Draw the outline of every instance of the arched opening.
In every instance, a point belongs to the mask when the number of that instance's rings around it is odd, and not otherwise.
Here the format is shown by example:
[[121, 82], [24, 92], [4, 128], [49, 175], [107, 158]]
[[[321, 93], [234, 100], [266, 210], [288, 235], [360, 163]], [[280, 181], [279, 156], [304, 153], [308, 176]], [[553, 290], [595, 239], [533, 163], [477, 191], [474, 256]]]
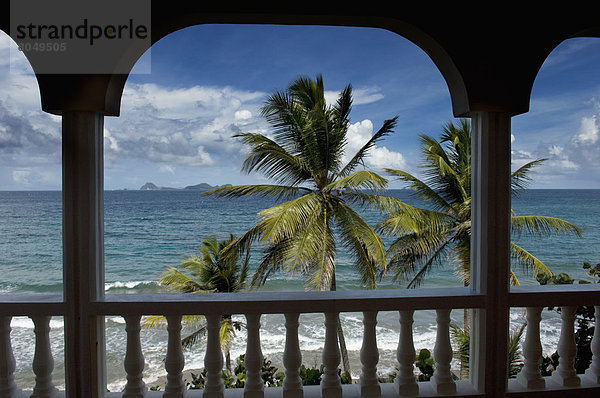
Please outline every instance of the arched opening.
[[[512, 264], [524, 285], [574, 283], [579, 281], [598, 282], [598, 277], [582, 266], [588, 262], [593, 268], [598, 262], [600, 251], [596, 243], [600, 238], [600, 216], [597, 209], [600, 204], [600, 177], [598, 173], [599, 127], [597, 120], [599, 109], [597, 102], [600, 84], [597, 68], [600, 52], [600, 41], [596, 38], [576, 38], [564, 41], [549, 55], [537, 75], [532, 91], [530, 112], [513, 118], [512, 157], [514, 170], [537, 159], [546, 159], [531, 170], [529, 189], [513, 198], [512, 205], [516, 216], [534, 216], [555, 217], [568, 222], [582, 229], [581, 238], [574, 233], [561, 233], [552, 227], [538, 235], [513, 233], [513, 241], [538, 259], [553, 273], [554, 277], [541, 275], [537, 281], [533, 272], [526, 272], [516, 264]], [[550, 357], [556, 350], [560, 330], [557, 326], [560, 321], [560, 314], [553, 310], [545, 310], [542, 314], [542, 341], [544, 360], [544, 372], [551, 364]], [[580, 346], [587, 338], [585, 328], [589, 326], [589, 316], [582, 311], [578, 325], [578, 358], [575, 363], [579, 373], [589, 365], [586, 358], [588, 347]], [[519, 327], [519, 315], [515, 313], [514, 324]]]
[[[354, 96], [348, 150], [351, 154], [363, 146], [385, 120], [398, 115], [398, 123], [394, 133], [379, 142], [364, 166], [384, 175], [383, 167], [419, 172], [418, 134], [426, 132], [436, 135], [453, 115], [447, 86], [435, 65], [423, 51], [399, 35], [381, 29], [319, 26], [199, 25], [176, 31], [157, 42], [141, 60], [152, 59], [152, 75], [131, 73], [124, 88], [120, 117], [105, 120], [105, 211], [106, 283], [107, 293], [164, 291], [155, 284], [167, 266], [178, 267], [182, 259], [194, 254], [195, 247], [212, 234], [223, 240], [230, 232], [240, 236], [255, 224], [258, 212], [276, 202], [261, 197], [233, 199], [204, 197], [200, 190], [184, 189], [202, 183], [217, 186], [225, 184], [273, 183], [257, 173], [245, 174], [240, 171], [247, 150], [233, 135], [242, 132], [271, 134], [270, 128], [260, 114], [260, 108], [269, 94], [276, 90], [283, 90], [296, 77], [323, 75], [328, 100], [332, 103], [346, 84], [352, 84]], [[312, 347], [324, 336], [322, 314], [304, 314], [305, 323], [301, 332], [306, 366], [321, 363], [320, 352]], [[263, 319], [263, 350], [279, 369], [283, 352], [282, 317], [265, 315]], [[388, 332], [382, 351], [381, 372], [394, 371], [397, 314], [380, 314], [380, 322]], [[362, 288], [351, 257], [340, 242], [337, 261], [339, 290]], [[274, 271], [260, 290], [303, 290], [307, 277]], [[356, 378], [361, 335], [360, 317], [343, 316], [352, 366]], [[157, 348], [146, 360], [153, 364], [148, 371], [163, 373], [160, 362], [166, 348], [163, 334], [152, 331], [142, 345]], [[419, 347], [433, 349], [431, 329], [435, 323], [435, 314], [427, 311], [417, 317], [418, 327], [428, 331], [415, 336]], [[186, 368], [202, 367], [203, 349], [195, 348], [186, 352]], [[452, 268], [447, 266], [443, 276], [432, 275], [434, 286], [457, 285]], [[242, 330], [232, 346], [232, 361], [245, 351], [245, 338]], [[248, 282], [261, 259], [263, 247], [258, 243], [251, 259]], [[387, 277], [379, 283], [381, 288], [403, 288], [405, 282], [393, 282]], [[367, 221], [374, 225], [382, 216], [371, 210]], [[390, 186], [401, 194], [402, 184], [390, 177]], [[415, 201], [414, 197], [406, 194], [401, 198]], [[111, 360], [110, 346], [107, 361]]]
[[[62, 262], [61, 139], [60, 118], [41, 111], [38, 83], [29, 62], [9, 35], [0, 31], [0, 134], [0, 266], [0, 294], [62, 294], [63, 284]], [[11, 323], [13, 337], [16, 344], [15, 357], [18, 367], [15, 377], [17, 382], [27, 388], [33, 388], [35, 377], [30, 365], [34, 353], [35, 341], [33, 333], [34, 323], [27, 317], [14, 317]], [[51, 323], [52, 328], [51, 337], [53, 351], [59, 356], [64, 354], [63, 317], [54, 317]], [[64, 372], [61, 360], [57, 366], [55, 376], [57, 384], [64, 385]]]

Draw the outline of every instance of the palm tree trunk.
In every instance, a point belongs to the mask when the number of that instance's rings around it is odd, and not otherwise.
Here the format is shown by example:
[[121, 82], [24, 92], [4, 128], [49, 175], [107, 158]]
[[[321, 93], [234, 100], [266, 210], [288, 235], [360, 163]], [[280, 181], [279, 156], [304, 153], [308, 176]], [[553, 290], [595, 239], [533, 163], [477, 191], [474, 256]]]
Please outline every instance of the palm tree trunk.
[[[339, 314], [338, 312], [337, 317], [337, 331], [338, 339], [342, 361], [343, 371], [349, 374], [351, 372], [348, 354], [343, 331]], [[336, 287], [335, 272], [331, 282], [330, 289], [331, 291], [335, 291]]]
[[338, 320], [338, 324], [337, 331], [340, 349], [343, 367], [343, 371], [350, 374], [350, 365], [343, 330], [340, 320], [339, 313], [337, 316]]
[[[470, 312], [468, 308], [464, 308], [463, 318], [464, 322], [463, 326], [463, 330], [465, 330], [465, 332], [470, 332]], [[468, 378], [469, 374], [468, 369], [468, 364], [464, 364], [461, 360], [460, 367], [460, 379], [464, 380]], [[469, 282], [468, 281], [464, 281], [464, 285], [465, 287], [469, 286]]]

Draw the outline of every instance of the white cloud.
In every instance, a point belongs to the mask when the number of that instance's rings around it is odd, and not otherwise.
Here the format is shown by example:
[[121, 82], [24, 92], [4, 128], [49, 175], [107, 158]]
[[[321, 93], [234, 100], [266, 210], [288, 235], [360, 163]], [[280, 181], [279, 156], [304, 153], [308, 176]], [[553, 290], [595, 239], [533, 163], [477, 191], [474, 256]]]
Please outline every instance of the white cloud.
[[[390, 151], [387, 147], [375, 145], [369, 152], [369, 155], [364, 159], [367, 167], [372, 168], [378, 171], [386, 167], [402, 169], [406, 168], [406, 160], [401, 153]], [[347, 144], [345, 150], [345, 161], [347, 161], [373, 136], [373, 125], [371, 121], [367, 119], [350, 125], [348, 130], [347, 139]]]
[[581, 122], [581, 126], [579, 132], [575, 138], [575, 142], [582, 144], [594, 144], [598, 141], [599, 135], [599, 129], [596, 115], [589, 117], [583, 117]]
[[234, 115], [235, 119], [238, 120], [246, 120], [252, 118], [252, 114], [249, 110], [243, 109], [245, 110], [236, 111]]
[[[365, 87], [363, 88], [353, 88], [352, 91], [353, 105], [359, 105], [371, 103], [378, 101], [383, 99], [384, 97], [379, 88], [375, 87]], [[325, 99], [327, 104], [332, 105], [336, 103], [339, 97], [341, 90], [339, 91], [325, 91]]]
[[32, 171], [24, 169], [20, 169], [18, 170], [13, 170], [12, 175], [13, 181], [19, 184], [24, 185], [30, 185], [30, 183], [28, 179]]
[[119, 118], [107, 120], [107, 155], [114, 163], [125, 157], [147, 159], [172, 165], [180, 165], [200, 167], [237, 163], [241, 164], [243, 152], [241, 143], [231, 136], [237, 133], [262, 130], [265, 121], [253, 115], [264, 97], [264, 93], [238, 90], [228, 87], [208, 87], [196, 86], [184, 88], [171, 88], [155, 84], [132, 84], [125, 87], [122, 104], [123, 109]]
[[161, 165], [159, 168], [160, 171], [164, 173], [175, 174], [175, 168], [172, 166], [165, 164], [166, 165]]

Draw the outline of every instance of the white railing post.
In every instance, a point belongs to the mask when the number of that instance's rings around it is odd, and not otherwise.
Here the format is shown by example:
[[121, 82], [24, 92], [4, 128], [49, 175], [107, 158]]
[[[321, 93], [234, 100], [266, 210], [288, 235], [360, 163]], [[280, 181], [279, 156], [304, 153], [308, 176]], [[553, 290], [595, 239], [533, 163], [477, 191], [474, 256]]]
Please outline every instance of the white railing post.
[[285, 369], [285, 374], [283, 382], [283, 398], [303, 398], [303, 392], [302, 381], [300, 375], [300, 369], [302, 361], [302, 357], [299, 345], [298, 333], [299, 321], [299, 313], [285, 313], [285, 318], [286, 338], [283, 358], [283, 362]]
[[438, 309], [436, 312], [437, 331], [433, 354], [435, 361], [435, 370], [431, 380], [432, 388], [439, 394], [452, 394], [456, 393], [456, 385], [452, 377], [451, 369], [452, 351], [449, 332], [450, 315], [451, 309]]
[[397, 393], [402, 396], [408, 396], [417, 395], [419, 391], [419, 387], [416, 381], [416, 377], [414, 371], [414, 365], [416, 358], [416, 352], [414, 346], [412, 324], [413, 326], [413, 310], [407, 310], [403, 311], [399, 311], [400, 330], [398, 348], [397, 347], [398, 372], [394, 382], [394, 386]]
[[595, 326], [593, 338], [591, 344], [592, 357], [592, 361], [589, 368], [585, 372], [586, 377], [590, 378], [594, 383], [600, 384], [600, 306], [595, 306]]
[[337, 336], [338, 318], [338, 313], [325, 313], [325, 339], [322, 357], [323, 359], [324, 370], [320, 384], [323, 398], [341, 398], [342, 392], [340, 376], [338, 374], [338, 368], [340, 361], [340, 354]]
[[52, 374], [54, 367], [54, 361], [51, 350], [49, 333], [50, 331], [49, 324], [52, 316], [30, 316], [34, 324], [35, 342], [35, 351], [32, 366], [35, 376], [35, 385], [32, 393], [30, 397], [35, 398], [52, 398], [57, 396], [58, 392], [53, 383], [52, 378]]
[[516, 379], [519, 384], [529, 389], [541, 389], [545, 388], [545, 380], [541, 375], [540, 367], [542, 360], [542, 348], [540, 336], [540, 326], [542, 307], [528, 307], [526, 310], [526, 318], [527, 322], [525, 339], [523, 345], [524, 366], [517, 375]]
[[224, 394], [224, 383], [222, 379], [223, 359], [220, 342], [221, 315], [210, 314], [205, 316], [207, 321], [207, 339], [205, 359], [206, 381], [203, 393], [203, 398], [222, 398]]
[[165, 362], [165, 368], [167, 372], [167, 380], [163, 397], [168, 398], [177, 398], [184, 397], [186, 390], [182, 375], [182, 371], [184, 366], [184, 357], [181, 342], [181, 324], [182, 316], [178, 315], [166, 316], [168, 333], [167, 352]]
[[16, 362], [13, 354], [10, 333], [11, 329], [10, 325], [12, 316], [2, 316], [0, 319], [0, 397], [13, 398], [21, 397], [21, 392], [14, 381], [14, 373], [16, 366]]
[[262, 377], [262, 366], [264, 358], [261, 350], [260, 333], [260, 322], [261, 314], [246, 314], [247, 344], [245, 356], [246, 378], [244, 389], [244, 398], [260, 398], [264, 397], [264, 383]]
[[361, 390], [361, 397], [368, 398], [376, 398], [381, 396], [381, 388], [377, 376], [377, 366], [379, 359], [379, 354], [376, 337], [377, 311], [365, 311], [363, 314], [363, 321], [364, 329], [362, 346], [360, 352], [360, 358], [362, 367], [362, 371], [359, 379]]
[[144, 358], [141, 347], [140, 336], [140, 325], [141, 315], [134, 315], [132, 316], [125, 316], [127, 340], [126, 353], [124, 363], [124, 368], [126, 372], [127, 383], [123, 392], [123, 398], [141, 398], [145, 396], [147, 388], [143, 380]]
[[570, 306], [561, 306], [561, 330], [558, 343], [559, 365], [554, 371], [551, 376], [554, 381], [563, 386], [570, 387], [580, 386], [580, 379], [577, 375], [574, 366], [576, 351], [577, 351], [574, 333], [574, 324], [576, 307]]

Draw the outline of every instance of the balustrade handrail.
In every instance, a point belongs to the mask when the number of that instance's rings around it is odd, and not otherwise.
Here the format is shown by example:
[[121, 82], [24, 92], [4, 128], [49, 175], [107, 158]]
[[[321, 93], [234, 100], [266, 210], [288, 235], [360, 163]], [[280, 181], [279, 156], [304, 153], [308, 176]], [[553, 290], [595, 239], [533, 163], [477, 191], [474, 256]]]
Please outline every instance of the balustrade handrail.
[[336, 291], [253, 292], [200, 294], [178, 293], [138, 294], [108, 294], [103, 300], [91, 303], [93, 313], [100, 315], [115, 315], [142, 314], [149, 315], [170, 314], [175, 315], [198, 314], [266, 314], [343, 312], [413, 310], [464, 308], [481, 308], [485, 296], [471, 292], [468, 288], [459, 287], [457, 288], [422, 289], [393, 289]]
[[[107, 294], [102, 301], [94, 301], [90, 303], [90, 312], [99, 315], [129, 315], [134, 314], [157, 315], [184, 315], [192, 313], [215, 314], [287, 313], [291, 312], [306, 313], [411, 310], [418, 310], [472, 308], [483, 308], [485, 295], [474, 293], [467, 287], [444, 287], [442, 288], [353, 290], [341, 291], [271, 291], [199, 294], [181, 293], [117, 294]], [[509, 307], [540, 307], [566, 305], [600, 305], [600, 284], [574, 284], [576, 285], [515, 286], [510, 288]], [[58, 315], [66, 315], [66, 306], [62, 294], [1, 294], [0, 299], [0, 316]]]

